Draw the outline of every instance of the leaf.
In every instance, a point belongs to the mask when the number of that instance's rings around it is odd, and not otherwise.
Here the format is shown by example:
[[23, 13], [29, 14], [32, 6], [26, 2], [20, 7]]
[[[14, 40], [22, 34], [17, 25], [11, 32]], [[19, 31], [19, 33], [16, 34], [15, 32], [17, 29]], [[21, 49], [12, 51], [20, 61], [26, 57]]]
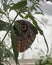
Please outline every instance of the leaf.
[[3, 50], [7, 53], [5, 54], [4, 58], [10, 57], [8, 58], [12, 57], [14, 60], [14, 54], [8, 49]]
[[10, 6], [4, 3], [3, 4], [3, 10], [5, 10], [5, 13], [10, 7]]
[[5, 65], [2, 63], [0, 63], [0, 65]]
[[[3, 54], [2, 48], [0, 46], [0, 57], [1, 58], [2, 58]], [[0, 59], [0, 61], [2, 60]], [[1, 52], [2, 52], [2, 53], [1, 54]]]
[[36, 11], [37, 10], [35, 6], [33, 4], [31, 7], [31, 11], [35, 10]]
[[0, 21], [0, 31], [3, 30], [5, 31], [8, 30], [10, 24], [1, 20]]
[[35, 26], [40, 33], [42, 36], [43, 34], [43, 32], [38, 25], [37, 21], [35, 20], [33, 16], [29, 13], [26, 17], [28, 18], [29, 17], [32, 21]]
[[38, 6], [40, 5], [35, 5], [35, 7], [36, 7], [42, 12], [44, 11]]
[[4, 1], [7, 5], [8, 0], [4, 0]]
[[35, 12], [35, 14], [42, 14], [43, 16], [43, 12]]
[[41, 0], [35, 0], [39, 2]]
[[36, 27], [41, 35], [43, 35], [43, 32], [38, 25]]
[[13, 50], [15, 59], [16, 65], [18, 62], [18, 56], [17, 45], [18, 40], [12, 27], [11, 32], [11, 37]]
[[19, 21], [15, 21], [15, 25], [14, 23], [16, 29], [20, 35], [21, 32], [21, 27], [20, 23], [17, 22]]
[[47, 52], [48, 54], [49, 48], [47, 42], [42, 30], [38, 25], [37, 22], [31, 14], [30, 13], [25, 16], [27, 19], [29, 17], [32, 21], [35, 26], [39, 32], [44, 38], [45, 43], [47, 47]]
[[25, 19], [29, 18], [29, 14], [26, 14]]
[[43, 33], [44, 40], [46, 44], [47, 48], [47, 54], [49, 50], [48, 44], [44, 35]]
[[13, 10], [17, 9], [20, 10], [26, 6], [27, 4], [27, 0], [23, 0], [25, 1], [21, 1], [13, 5], [10, 9], [15, 9]]
[[21, 18], [23, 18], [25, 17], [21, 14], [19, 14]]
[[3, 12], [0, 8], [0, 14], [5, 14], [6, 16], [5, 12]]

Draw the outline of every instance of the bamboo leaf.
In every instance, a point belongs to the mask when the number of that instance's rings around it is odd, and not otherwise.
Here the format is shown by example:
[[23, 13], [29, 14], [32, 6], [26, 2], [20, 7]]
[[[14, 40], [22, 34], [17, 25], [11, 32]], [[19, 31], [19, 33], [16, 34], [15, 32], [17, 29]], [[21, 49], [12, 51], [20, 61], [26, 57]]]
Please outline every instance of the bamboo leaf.
[[8, 0], [4, 0], [4, 1], [7, 5]]
[[49, 49], [46, 39], [44, 35], [43, 33], [43, 35], [47, 48], [47, 54], [49, 50]]
[[35, 7], [37, 7], [42, 13], [43, 11], [39, 5], [35, 5]]
[[35, 6], [33, 6], [35, 5], [31, 6], [31, 11], [35, 10], [36, 11], [37, 10]]
[[5, 10], [5, 12], [11, 7], [5, 3], [3, 3], [3, 10]]
[[4, 57], [5, 58], [10, 57], [8, 58], [12, 57], [14, 60], [14, 55], [10, 50], [6, 49], [3, 51], [7, 52]]
[[0, 14], [5, 14], [6, 16], [5, 12], [3, 12], [0, 8]]
[[41, 0], [35, 0], [39, 2]]
[[16, 65], [18, 62], [18, 54], [17, 47], [17, 43], [18, 41], [14, 31], [12, 27], [11, 32], [11, 37], [13, 50], [15, 59]]
[[14, 23], [16, 29], [20, 35], [21, 30], [21, 26], [19, 22], [18, 24], [18, 21], [15, 21], [15, 25]]
[[11, 8], [12, 9], [16, 10], [16, 9], [20, 10], [26, 6], [27, 4], [27, 0], [23, 0], [25, 1], [21, 1], [13, 5]]
[[26, 14], [25, 19], [29, 18], [29, 16], [30, 15]]
[[25, 18], [24, 17], [21, 13], [20, 16], [21, 18]]
[[[1, 60], [2, 55], [3, 57], [3, 52], [1, 46], [0, 49], [0, 62]], [[1, 52], [2, 52], [2, 53], [1, 54]]]
[[38, 25], [37, 21], [35, 20], [33, 16], [29, 13], [30, 14], [28, 14], [24, 17], [27, 18], [29, 17], [32, 21], [35, 26], [42, 36], [43, 34], [43, 32]]
[[5, 65], [2, 63], [0, 63], [0, 65]]
[[0, 21], [0, 32], [2, 30], [6, 30], [4, 31], [8, 30], [10, 24], [1, 20]]
[[43, 12], [35, 12], [35, 14], [42, 14], [43, 16]]
[[46, 39], [41, 28], [39, 27], [37, 22], [31, 14], [29, 14], [31, 13], [27, 14], [26, 18], [28, 18], [29, 17], [32, 21], [35, 26], [39, 32], [44, 38], [45, 43], [47, 47], [47, 54], [49, 50], [49, 49]]

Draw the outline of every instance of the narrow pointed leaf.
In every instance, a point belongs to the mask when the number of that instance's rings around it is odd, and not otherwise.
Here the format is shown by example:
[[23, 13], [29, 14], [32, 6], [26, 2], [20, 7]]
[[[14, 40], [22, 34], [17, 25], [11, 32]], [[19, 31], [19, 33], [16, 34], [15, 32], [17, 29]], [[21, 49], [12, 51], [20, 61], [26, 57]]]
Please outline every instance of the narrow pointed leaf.
[[5, 31], [8, 30], [10, 24], [1, 20], [0, 21], [0, 31], [3, 30]]
[[43, 16], [43, 12], [35, 12], [35, 14], [42, 14]]
[[43, 35], [47, 48], [47, 54], [49, 51], [49, 47], [45, 37], [43, 33]]
[[0, 8], [0, 14], [5, 14], [6, 16], [5, 12], [3, 12]]
[[37, 21], [35, 20], [33, 16], [29, 13], [26, 17], [27, 19], [29, 17], [32, 21], [34, 25], [35, 25], [37, 29], [40, 33], [42, 36], [43, 34], [43, 32], [38, 25]]
[[10, 8], [12, 9], [16, 10], [14, 9], [20, 9], [24, 8], [27, 4], [27, 0], [23, 0], [25, 1], [21, 1], [15, 4]]
[[5, 3], [3, 3], [3, 7], [6, 13], [6, 11], [11, 7]]
[[47, 47], [47, 54], [49, 50], [48, 44], [45, 37], [41, 28], [39, 27], [37, 22], [31, 14], [30, 13], [25, 17], [28, 18], [29, 17], [32, 21], [35, 26], [39, 32], [44, 38], [45, 43]]
[[42, 13], [43, 11], [40, 6], [39, 8], [39, 5], [35, 5], [35, 7], [37, 7]]
[[17, 22], [19, 21], [15, 21], [15, 27], [19, 34], [20, 34], [21, 30], [21, 25]]
[[13, 50], [15, 59], [16, 65], [18, 62], [18, 56], [17, 45], [18, 40], [12, 27], [11, 32], [11, 37]]
[[5, 58], [10, 57], [8, 58], [12, 57], [14, 60], [14, 55], [10, 50], [6, 49], [3, 51], [7, 52], [4, 57]]

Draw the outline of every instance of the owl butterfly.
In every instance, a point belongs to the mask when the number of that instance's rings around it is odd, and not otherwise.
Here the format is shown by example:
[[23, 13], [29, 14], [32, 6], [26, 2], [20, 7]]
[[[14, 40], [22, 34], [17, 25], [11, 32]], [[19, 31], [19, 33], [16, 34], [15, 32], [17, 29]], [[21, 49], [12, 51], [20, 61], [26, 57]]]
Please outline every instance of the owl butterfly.
[[18, 52], [23, 52], [29, 48], [30, 48], [30, 47], [32, 44], [35, 38], [37, 33], [38, 33], [36, 28], [34, 27], [36, 26], [34, 26], [29, 22], [25, 20], [18, 20], [16, 21], [20, 24], [21, 30], [19, 35], [19, 31], [18, 33], [17, 28], [15, 27], [15, 23], [13, 27], [13, 28], [17, 37], [18, 37], [18, 43], [17, 48]]

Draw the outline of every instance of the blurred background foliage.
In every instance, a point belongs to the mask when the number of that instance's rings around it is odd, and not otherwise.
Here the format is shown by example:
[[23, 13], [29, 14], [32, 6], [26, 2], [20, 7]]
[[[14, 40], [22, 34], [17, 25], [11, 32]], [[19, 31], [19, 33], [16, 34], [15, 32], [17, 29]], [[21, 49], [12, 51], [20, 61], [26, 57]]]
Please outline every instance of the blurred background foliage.
[[[40, 59], [34, 64], [37, 65], [52, 65], [52, 60], [51, 53], [47, 54], [43, 56], [44, 55], [40, 56]], [[41, 49], [38, 51], [41, 53]], [[45, 51], [42, 52], [43, 54], [44, 52]]]

